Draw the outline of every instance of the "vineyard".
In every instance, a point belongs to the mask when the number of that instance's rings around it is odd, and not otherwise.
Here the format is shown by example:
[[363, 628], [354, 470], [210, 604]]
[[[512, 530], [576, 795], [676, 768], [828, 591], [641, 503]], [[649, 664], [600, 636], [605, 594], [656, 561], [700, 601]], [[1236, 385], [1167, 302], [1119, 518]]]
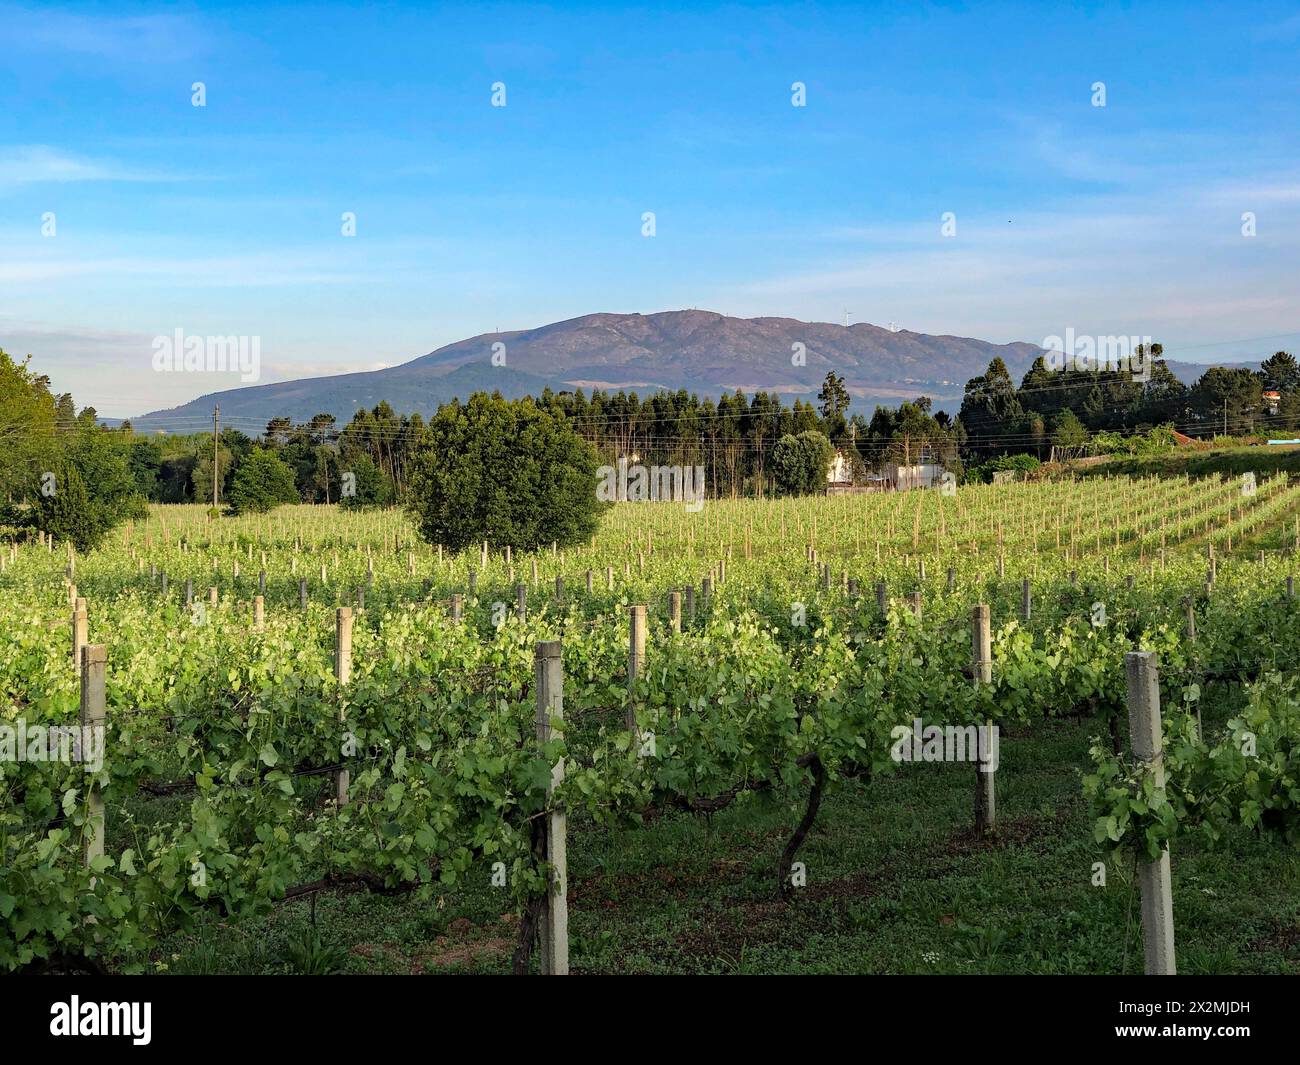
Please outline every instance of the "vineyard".
[[[1170, 853], [1181, 969], [1300, 972], [1300, 608], [1293, 585], [1300, 489], [1281, 474], [1262, 479], [1092, 479], [827, 498], [614, 506], [590, 544], [521, 555], [487, 546], [455, 555], [419, 541], [403, 514], [306, 506], [212, 521], [201, 506], [159, 506], [88, 557], [36, 538], [0, 552], [0, 721], [16, 737], [0, 763], [0, 969], [80, 968], [147, 971], [277, 968], [255, 945], [321, 921], [350, 971], [391, 971], [395, 935], [429, 968], [530, 972], [571, 953], [574, 971], [1143, 971], [1136, 868]], [[1001, 736], [996, 766], [897, 756], [915, 722]], [[1163, 753], [1144, 759], [1129, 734], [1135, 651], [1152, 652]], [[24, 756], [70, 725], [103, 726], [98, 762]], [[564, 944], [552, 898], [562, 882], [568, 911]]]

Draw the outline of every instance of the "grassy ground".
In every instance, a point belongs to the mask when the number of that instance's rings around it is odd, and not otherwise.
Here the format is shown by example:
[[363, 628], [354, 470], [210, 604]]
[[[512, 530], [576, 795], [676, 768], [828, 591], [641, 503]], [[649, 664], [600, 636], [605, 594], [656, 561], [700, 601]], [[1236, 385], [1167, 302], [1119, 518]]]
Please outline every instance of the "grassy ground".
[[[998, 788], [1000, 837], [991, 843], [973, 839], [970, 829], [975, 770], [970, 765], [923, 764], [868, 782], [842, 782], [828, 795], [815, 828], [797, 858], [807, 865], [808, 882], [788, 905], [776, 900], [773, 867], [802, 807], [802, 796], [755, 796], [708, 819], [680, 816], [639, 830], [617, 831], [571, 822], [569, 843], [571, 962], [575, 973], [1140, 973], [1142, 958], [1132, 867], [1108, 865], [1106, 887], [1092, 887], [1093, 863], [1100, 860], [1078, 783], [1095, 722], [1056, 720], [1003, 736]], [[359, 894], [317, 897], [314, 934], [308, 900], [280, 905], [267, 919], [228, 925], [217, 922], [160, 943], [153, 966], [172, 973], [333, 971], [361, 973], [507, 972], [517, 928], [504, 892], [489, 887], [485, 868], [481, 890], [448, 894], [426, 904]], [[1300, 857], [1281, 844], [1242, 834], [1209, 852], [1186, 840], [1172, 850], [1178, 968], [1185, 973], [1300, 973]]]
[[[1206, 450], [1182, 449], [1155, 456], [1117, 458], [1107, 462], [1072, 470], [1077, 476], [1124, 475], [1137, 477], [1150, 476], [1164, 477], [1185, 475], [1196, 477], [1215, 475], [1239, 475], [1250, 472], [1261, 478], [1280, 471], [1300, 475], [1300, 447], [1257, 445]], [[1287, 439], [1293, 434], [1284, 433]]]

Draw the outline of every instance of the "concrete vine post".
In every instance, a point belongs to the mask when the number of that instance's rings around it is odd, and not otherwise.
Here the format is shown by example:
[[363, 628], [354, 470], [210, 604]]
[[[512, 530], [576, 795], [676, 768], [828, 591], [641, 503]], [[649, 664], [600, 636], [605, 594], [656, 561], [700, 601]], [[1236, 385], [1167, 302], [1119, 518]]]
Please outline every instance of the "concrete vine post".
[[[540, 946], [540, 972], [544, 975], [568, 975], [567, 844], [567, 824], [564, 810], [553, 805], [552, 797], [565, 775], [564, 759], [558, 759], [553, 768], [547, 789], [548, 809], [544, 819], [542, 856], [548, 867], [548, 887], [538, 926]], [[536, 734], [539, 745], [543, 745], [563, 732], [563, 669], [561, 640], [538, 642], [535, 655], [536, 683]]]
[[[643, 604], [629, 605], [629, 638], [628, 679], [629, 689], [641, 674], [644, 666], [646, 639], [646, 621], [647, 607]], [[627, 728], [634, 734], [634, 743], [636, 738], [637, 726], [635, 705], [629, 691], [629, 697], [625, 715]]]
[[[342, 725], [346, 719], [346, 711], [344, 690], [350, 681], [352, 661], [353, 611], [347, 607], [341, 607], [336, 610], [335, 676], [338, 687], [338, 701], [337, 720]], [[342, 807], [348, 804], [348, 793], [350, 781], [349, 771], [345, 768], [337, 770], [335, 778], [336, 806]]]
[[[105, 749], [104, 728], [106, 713], [106, 645], [86, 645], [82, 651], [80, 693], [80, 721], [84, 736], [87, 729], [97, 731], [99, 738], [96, 742], [100, 750]], [[87, 796], [87, 813], [83, 836], [83, 863], [89, 867], [96, 858], [103, 856], [106, 827], [103, 798], [98, 784], [93, 784]]]
[[[1154, 652], [1131, 652], [1126, 655], [1126, 671], [1129, 720], [1134, 759], [1151, 768], [1157, 788], [1164, 788], [1163, 747], [1157, 662]], [[1170, 858], [1167, 845], [1155, 862], [1143, 856], [1138, 863], [1146, 975], [1176, 975]]]
[[[992, 677], [990, 608], [982, 603], [972, 609], [972, 677], [976, 687], [992, 685]], [[977, 758], [976, 766], [975, 831], [978, 836], [984, 836], [996, 826], [995, 770], [986, 771], [983, 762]], [[987, 721], [984, 743], [991, 745], [993, 721]], [[977, 741], [977, 755], [985, 749]]]

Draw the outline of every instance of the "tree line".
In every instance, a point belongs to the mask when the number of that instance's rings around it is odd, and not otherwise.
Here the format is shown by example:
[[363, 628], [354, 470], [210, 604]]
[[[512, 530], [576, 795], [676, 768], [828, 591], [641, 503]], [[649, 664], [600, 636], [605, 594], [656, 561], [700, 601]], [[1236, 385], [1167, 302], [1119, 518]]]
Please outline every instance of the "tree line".
[[1166, 425], [1192, 437], [1288, 435], [1300, 428], [1300, 366], [1292, 355], [1281, 350], [1262, 362], [1258, 371], [1243, 367], [1211, 367], [1192, 385], [1183, 384], [1166, 366], [1161, 345], [1137, 349], [1148, 370], [1136, 376], [1131, 370], [1052, 370], [1043, 357], [1036, 360], [1016, 387], [1003, 360], [995, 357], [985, 373], [967, 382], [959, 417], [968, 457], [1023, 454], [1046, 459], [1053, 445], [1067, 449], [1086, 447], [1095, 434], [1132, 434]]
[[[1040, 357], [1016, 385], [1001, 357], [966, 385], [958, 416], [936, 411], [924, 395], [893, 408], [877, 406], [869, 418], [851, 409], [844, 378], [829, 372], [814, 402], [763, 391], [701, 397], [692, 392], [562, 391], [514, 401], [476, 393], [479, 434], [511, 434], [556, 425], [580, 441], [594, 468], [627, 459], [650, 467], [703, 467], [707, 499], [823, 491], [831, 459], [838, 454], [846, 478], [859, 481], [890, 466], [932, 462], [961, 475], [967, 466], [1042, 460], [1053, 448], [1086, 449], [1093, 441], [1168, 425], [1193, 435], [1295, 432], [1300, 425], [1300, 365], [1285, 351], [1266, 359], [1259, 369], [1211, 368], [1189, 387], [1167, 370], [1159, 344], [1141, 352], [1149, 371], [1140, 380], [1128, 369], [1055, 371]], [[465, 431], [448, 428], [470, 409], [468, 401], [448, 403], [431, 419], [397, 413], [387, 401], [357, 412], [343, 425], [324, 412], [301, 424], [278, 416], [257, 437], [226, 427], [214, 444], [213, 433], [143, 436], [126, 423], [114, 430], [100, 426], [93, 407], [77, 411], [70, 395], [51, 393], [48, 379], [0, 351], [0, 442], [8, 459], [0, 469], [0, 523], [14, 530], [59, 528], [68, 539], [92, 546], [114, 522], [142, 514], [146, 502], [204, 502], [239, 512], [294, 502], [370, 506], [410, 503], [420, 487], [439, 484], [435, 451], [467, 447]], [[472, 453], [506, 455], [525, 466], [532, 460], [508, 441], [488, 440]], [[570, 444], [550, 442], [548, 455], [576, 455]], [[531, 519], [518, 518], [516, 528], [541, 527]]]

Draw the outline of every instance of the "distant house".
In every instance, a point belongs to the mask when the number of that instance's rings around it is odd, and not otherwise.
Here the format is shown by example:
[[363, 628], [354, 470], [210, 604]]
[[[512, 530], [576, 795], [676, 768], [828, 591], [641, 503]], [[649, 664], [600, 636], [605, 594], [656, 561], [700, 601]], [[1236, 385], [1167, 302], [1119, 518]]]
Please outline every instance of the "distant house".
[[936, 463], [913, 464], [907, 466], [891, 463], [885, 467], [885, 476], [895, 490], [908, 490], [916, 488], [931, 488], [937, 485], [945, 472], [944, 467]]
[[837, 452], [828, 470], [826, 495], [857, 494], [886, 491], [891, 487], [886, 478], [878, 474], [868, 475], [863, 483], [856, 483], [854, 479], [852, 463], [841, 451]]
[[851, 463], [841, 450], [837, 450], [828, 470], [827, 476], [828, 488], [842, 488], [852, 486], [853, 480], [852, 467]]
[[1270, 415], [1278, 415], [1281, 399], [1281, 394], [1277, 391], [1266, 391], [1262, 393], [1263, 402], [1268, 406]]

